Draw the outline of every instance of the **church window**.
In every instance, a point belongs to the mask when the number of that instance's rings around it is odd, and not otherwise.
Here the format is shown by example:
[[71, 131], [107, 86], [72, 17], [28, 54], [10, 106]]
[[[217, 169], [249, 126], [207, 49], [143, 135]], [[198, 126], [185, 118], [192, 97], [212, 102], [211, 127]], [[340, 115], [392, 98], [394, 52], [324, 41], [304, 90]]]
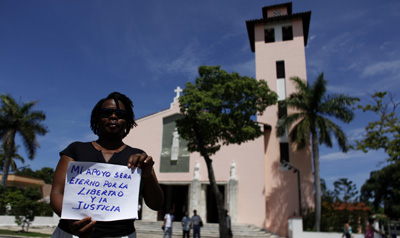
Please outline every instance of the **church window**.
[[276, 67], [277, 79], [281, 78], [285, 78], [285, 66], [284, 61], [276, 61]]
[[293, 40], [293, 33], [292, 26], [283, 26], [282, 29], [282, 40], [284, 41]]
[[289, 143], [287, 142], [281, 142], [280, 145], [280, 155], [281, 163], [288, 162], [289, 162]]
[[265, 43], [275, 42], [275, 35], [274, 28], [267, 28], [269, 29], [265, 29]]

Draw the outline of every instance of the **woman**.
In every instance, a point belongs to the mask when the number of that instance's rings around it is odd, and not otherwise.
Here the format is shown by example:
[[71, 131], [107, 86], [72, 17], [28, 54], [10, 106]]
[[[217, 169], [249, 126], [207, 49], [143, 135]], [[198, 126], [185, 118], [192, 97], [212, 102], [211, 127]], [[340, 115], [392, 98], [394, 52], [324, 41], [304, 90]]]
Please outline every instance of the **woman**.
[[366, 229], [365, 238], [374, 238], [374, 234], [375, 232], [381, 235], [382, 237], [383, 235], [384, 234], [376, 230], [373, 226], [374, 220], [373, 218], [369, 218], [368, 221], [367, 227]]
[[[98, 102], [92, 111], [91, 120], [91, 130], [98, 136], [98, 140], [90, 142], [75, 142], [71, 144], [64, 150], [60, 154], [61, 157], [56, 168], [51, 194], [51, 205], [55, 213], [61, 216], [65, 179], [69, 161], [84, 161], [125, 165], [131, 168], [137, 167], [142, 169], [141, 187], [142, 187], [141, 193], [147, 206], [154, 210], [159, 210], [163, 204], [163, 193], [158, 183], [153, 167], [154, 162], [151, 156], [149, 156], [143, 151], [124, 144], [122, 140], [135, 125], [132, 101], [124, 95], [118, 92], [114, 92]], [[89, 216], [79, 220], [67, 220], [61, 219], [58, 226], [51, 237], [71, 237], [75, 236], [84, 237], [128, 237], [132, 238], [136, 237], [134, 225], [134, 220], [122, 220], [107, 222], [94, 221]]]
[[351, 230], [350, 221], [349, 219], [345, 221], [345, 224], [343, 228], [343, 236], [341, 237], [350, 238], [352, 237], [351, 232], [352, 234]]

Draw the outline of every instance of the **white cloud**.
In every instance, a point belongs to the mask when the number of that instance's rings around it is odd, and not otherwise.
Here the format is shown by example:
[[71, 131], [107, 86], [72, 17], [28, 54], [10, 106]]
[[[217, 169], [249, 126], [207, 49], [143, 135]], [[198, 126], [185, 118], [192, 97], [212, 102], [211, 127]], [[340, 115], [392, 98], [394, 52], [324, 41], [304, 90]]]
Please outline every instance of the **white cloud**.
[[361, 151], [350, 151], [346, 153], [340, 152], [331, 153], [323, 155], [320, 156], [320, 160], [323, 161], [336, 161], [353, 159], [378, 158], [382, 158], [383, 161], [384, 157], [380, 156], [381, 152], [375, 151], [371, 151], [367, 153], [365, 153]]
[[322, 45], [322, 50], [326, 53], [330, 54], [336, 52], [345, 50], [347, 46], [351, 46], [354, 38], [356, 37], [353, 32], [345, 32], [333, 38], [329, 41], [323, 46]]
[[172, 74], [173, 73], [181, 73], [187, 75], [191, 77], [195, 77], [197, 75], [197, 71], [198, 67], [199, 66], [201, 61], [200, 59], [201, 55], [200, 50], [196, 49], [199, 47], [199, 43], [197, 41], [193, 41], [188, 45], [187, 45], [179, 56], [168, 63], [166, 63], [165, 67], [165, 71]]
[[312, 43], [313, 40], [316, 39], [317, 36], [315, 34], [310, 36], [309, 37], [307, 47], [311, 44], [309, 43]]
[[328, 87], [327, 85], [328, 94], [343, 94], [348, 95], [352, 97], [361, 97], [365, 95], [364, 91], [356, 90], [348, 85], [344, 84], [329, 84], [329, 80], [328, 82]]
[[364, 134], [365, 134], [365, 128], [356, 128], [351, 130], [347, 133], [347, 135], [349, 140], [358, 140], [362, 139]]
[[394, 74], [399, 74], [400, 72], [400, 60], [397, 60], [393, 61], [383, 61], [374, 63], [365, 67], [361, 75], [361, 76], [366, 77], [371, 76], [375, 76], [381, 74], [385, 74], [389, 73]]
[[349, 152], [350, 153], [334, 152], [336, 153], [332, 153], [320, 156], [320, 160], [329, 161], [333, 161], [349, 159], [354, 157], [353, 153]]
[[195, 78], [198, 73], [198, 68], [202, 63], [207, 53], [207, 49], [201, 48], [199, 42], [196, 40], [192, 40], [188, 45], [184, 46], [183, 50], [177, 55], [168, 55], [164, 57], [156, 57], [154, 56], [146, 60], [149, 68], [151, 68], [152, 72], [156, 74], [159, 78], [165, 78], [165, 74], [174, 75], [182, 75], [187, 78]]

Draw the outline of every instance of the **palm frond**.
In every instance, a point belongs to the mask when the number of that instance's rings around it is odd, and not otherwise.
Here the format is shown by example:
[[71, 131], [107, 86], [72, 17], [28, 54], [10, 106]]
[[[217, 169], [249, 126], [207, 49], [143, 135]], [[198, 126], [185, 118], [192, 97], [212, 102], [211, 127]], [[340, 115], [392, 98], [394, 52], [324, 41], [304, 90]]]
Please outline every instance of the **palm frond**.
[[306, 117], [294, 126], [289, 135], [290, 139], [296, 143], [298, 151], [306, 147], [310, 138], [310, 123], [309, 118]]
[[291, 77], [290, 80], [292, 80], [295, 84], [295, 86], [299, 93], [300, 92], [304, 92], [308, 91], [308, 89], [307, 82], [302, 80], [302, 79], [298, 78], [300, 77], [294, 76], [296, 77]]
[[[319, 144], [324, 144], [331, 148], [333, 144], [331, 136], [334, 135], [338, 141], [340, 148], [346, 152], [348, 148], [346, 136], [340, 127], [324, 116], [330, 116], [338, 119], [344, 122], [348, 123], [354, 118], [354, 114], [352, 110], [349, 106], [353, 105], [360, 99], [340, 94], [326, 95], [326, 90], [327, 81], [324, 77], [324, 73], [321, 73], [313, 83], [312, 85], [307, 85], [307, 82], [302, 80], [298, 77], [294, 77], [290, 78], [298, 91], [290, 95], [283, 104], [289, 108], [296, 109], [297, 112], [280, 119], [277, 128], [277, 132], [278, 136], [282, 136], [289, 127], [293, 126], [291, 130], [289, 134], [291, 140], [297, 144], [298, 149], [304, 148], [310, 137], [309, 132], [316, 133]], [[297, 123], [296, 126], [292, 124]], [[307, 130], [304, 128], [308, 126]]]
[[321, 106], [320, 112], [336, 118], [346, 123], [348, 123], [353, 120], [354, 116], [354, 112], [348, 107], [354, 105], [355, 103], [359, 101], [359, 99], [355, 97], [351, 97], [341, 94], [333, 94], [335, 95], [330, 95], [326, 96], [324, 102]]
[[317, 116], [316, 121], [315, 119], [316, 131], [317, 131], [319, 144], [324, 144], [329, 147], [332, 147], [331, 133], [331, 129], [329, 126], [329, 120], [323, 117]]
[[305, 114], [301, 112], [299, 113], [295, 113], [285, 116], [281, 119], [278, 121], [277, 132], [277, 136], [282, 136], [286, 133], [287, 129], [288, 128], [295, 122], [300, 120], [305, 117]]
[[326, 92], [326, 86], [327, 82], [324, 78], [324, 74], [322, 72], [317, 78], [317, 79], [312, 85], [310, 88], [310, 103], [312, 104], [312, 108], [315, 110], [319, 110], [319, 106], [323, 100]]

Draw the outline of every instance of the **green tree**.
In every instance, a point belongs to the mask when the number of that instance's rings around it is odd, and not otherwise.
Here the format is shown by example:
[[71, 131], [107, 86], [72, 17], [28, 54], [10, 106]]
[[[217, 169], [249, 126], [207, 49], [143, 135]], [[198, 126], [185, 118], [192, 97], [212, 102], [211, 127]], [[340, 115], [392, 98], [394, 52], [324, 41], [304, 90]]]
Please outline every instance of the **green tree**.
[[180, 103], [180, 110], [183, 115], [182, 119], [177, 120], [177, 125], [179, 133], [182, 137], [188, 141], [188, 150], [191, 152], [199, 152], [204, 159], [207, 166], [208, 175], [212, 191], [215, 196], [218, 211], [219, 227], [220, 237], [227, 237], [227, 230], [223, 197], [218, 188], [215, 179], [211, 156], [215, 154], [223, 145], [238, 144], [254, 139], [262, 135], [261, 127], [251, 118], [258, 113], [262, 114], [267, 106], [275, 104], [278, 96], [270, 90], [266, 82], [262, 80], [258, 81], [253, 78], [239, 75], [238, 73], [228, 73], [220, 68], [220, 66], [200, 66], [198, 71], [200, 76], [196, 78], [195, 84], [187, 83], [182, 95], [179, 99]]
[[393, 94], [385, 92], [377, 92], [371, 96], [372, 102], [368, 104], [357, 106], [365, 112], [373, 112], [377, 117], [376, 121], [369, 122], [365, 129], [365, 133], [362, 140], [356, 140], [356, 144], [353, 148], [366, 152], [369, 150], [378, 150], [382, 149], [388, 156], [386, 160], [389, 164], [380, 170], [371, 172], [370, 177], [361, 188], [361, 199], [365, 202], [371, 202], [376, 212], [383, 207], [384, 213], [393, 219], [399, 219], [400, 217], [400, 158], [400, 121], [398, 115], [398, 107], [400, 103]]
[[357, 200], [357, 195], [358, 193], [356, 184], [355, 184], [351, 181], [346, 178], [340, 178], [340, 179], [334, 182], [334, 192], [336, 200], [342, 202], [346, 203], [351, 202], [356, 202]]
[[291, 128], [290, 135], [290, 140], [296, 144], [298, 150], [304, 149], [309, 143], [311, 133], [311, 141], [314, 172], [315, 202], [316, 207], [315, 214], [315, 229], [320, 232], [321, 208], [321, 191], [319, 161], [319, 144], [324, 144], [329, 147], [332, 147], [331, 133], [333, 133], [337, 140], [339, 146], [343, 152], [348, 152], [348, 143], [345, 133], [333, 122], [325, 116], [334, 117], [348, 124], [353, 119], [354, 115], [352, 111], [349, 107], [358, 101], [358, 98], [350, 97], [342, 94], [326, 95], [326, 86], [327, 82], [324, 78], [324, 74], [322, 72], [313, 84], [309, 85], [304, 81], [297, 77], [290, 78], [295, 84], [298, 91], [290, 95], [281, 105], [296, 110], [289, 115], [284, 116], [278, 123], [278, 136], [282, 136], [286, 134], [287, 128]]
[[334, 192], [328, 189], [326, 184], [325, 180], [321, 178], [320, 181], [321, 186], [321, 190], [322, 202], [333, 203], [334, 203], [335, 199], [335, 195]]
[[365, 129], [366, 133], [361, 140], [356, 140], [356, 144], [355, 149], [366, 152], [369, 150], [376, 150], [383, 149], [388, 156], [387, 161], [398, 161], [400, 158], [400, 121], [398, 115], [398, 107], [400, 102], [396, 101], [394, 96], [385, 92], [377, 92], [371, 96], [373, 101], [371, 104], [361, 105], [357, 106], [365, 112], [374, 112], [378, 117], [376, 121], [369, 122]]
[[[17, 149], [18, 151], [19, 146], [16, 146], [14, 149], [13, 154], [11, 160], [10, 167], [11, 165], [11, 171], [16, 171], [18, 168], [16, 163], [15, 160], [19, 160], [23, 163], [25, 163], [25, 161], [23, 157], [21, 155], [17, 154]], [[4, 168], [5, 157], [6, 157], [3, 149], [1, 147], [0, 149], [0, 170], [3, 170]]]
[[[18, 104], [10, 95], [4, 94], [0, 96], [1, 100], [0, 115], [0, 139], [2, 139], [2, 145], [5, 155], [1, 184], [5, 189], [11, 161], [15, 151], [15, 138], [17, 133], [21, 136], [30, 159], [34, 158], [36, 150], [39, 145], [36, 138], [36, 135], [45, 135], [47, 132], [47, 128], [41, 122], [45, 120], [45, 112], [32, 110], [38, 101], [28, 102]], [[4, 198], [4, 192], [3, 194], [3, 200]]]
[[384, 214], [385, 214], [390, 218], [396, 220], [400, 219], [400, 161], [396, 161], [386, 166], [380, 170], [374, 171], [370, 173], [370, 177], [361, 188], [361, 200], [368, 204], [372, 202], [375, 211], [379, 211], [383, 207]]
[[37, 188], [32, 187], [28, 187], [19, 191], [23, 192], [22, 193], [23, 199], [22, 199], [12, 207], [13, 212], [15, 216], [15, 222], [19, 225], [21, 226], [23, 231], [27, 231], [29, 230], [29, 226], [34, 219], [37, 212], [39, 202], [36, 201], [41, 198], [41, 194]]
[[[325, 182], [321, 177], [322, 205], [320, 230], [326, 232], [342, 232], [344, 221], [347, 221], [350, 217], [350, 224], [353, 228], [353, 232], [357, 232], [360, 228], [365, 230], [365, 224], [361, 221], [366, 221], [366, 214], [365, 210], [354, 208], [361, 208], [362, 205], [357, 206], [354, 203], [350, 204], [344, 202], [345, 199], [347, 202], [356, 201], [358, 192], [352, 181], [345, 178], [341, 178], [333, 183], [334, 189], [330, 191], [327, 187]], [[315, 211], [309, 210], [303, 215], [303, 222], [304, 230], [312, 230], [315, 223]]]
[[41, 193], [38, 187], [16, 188], [18, 187], [7, 187], [5, 193], [5, 203], [10, 205], [11, 210], [8, 213], [15, 216], [15, 222], [22, 227], [22, 231], [28, 231], [30, 223], [34, 220], [35, 216], [41, 214], [44, 210], [48, 211], [50, 207], [49, 204], [44, 205], [43, 203], [36, 201], [41, 198]]

